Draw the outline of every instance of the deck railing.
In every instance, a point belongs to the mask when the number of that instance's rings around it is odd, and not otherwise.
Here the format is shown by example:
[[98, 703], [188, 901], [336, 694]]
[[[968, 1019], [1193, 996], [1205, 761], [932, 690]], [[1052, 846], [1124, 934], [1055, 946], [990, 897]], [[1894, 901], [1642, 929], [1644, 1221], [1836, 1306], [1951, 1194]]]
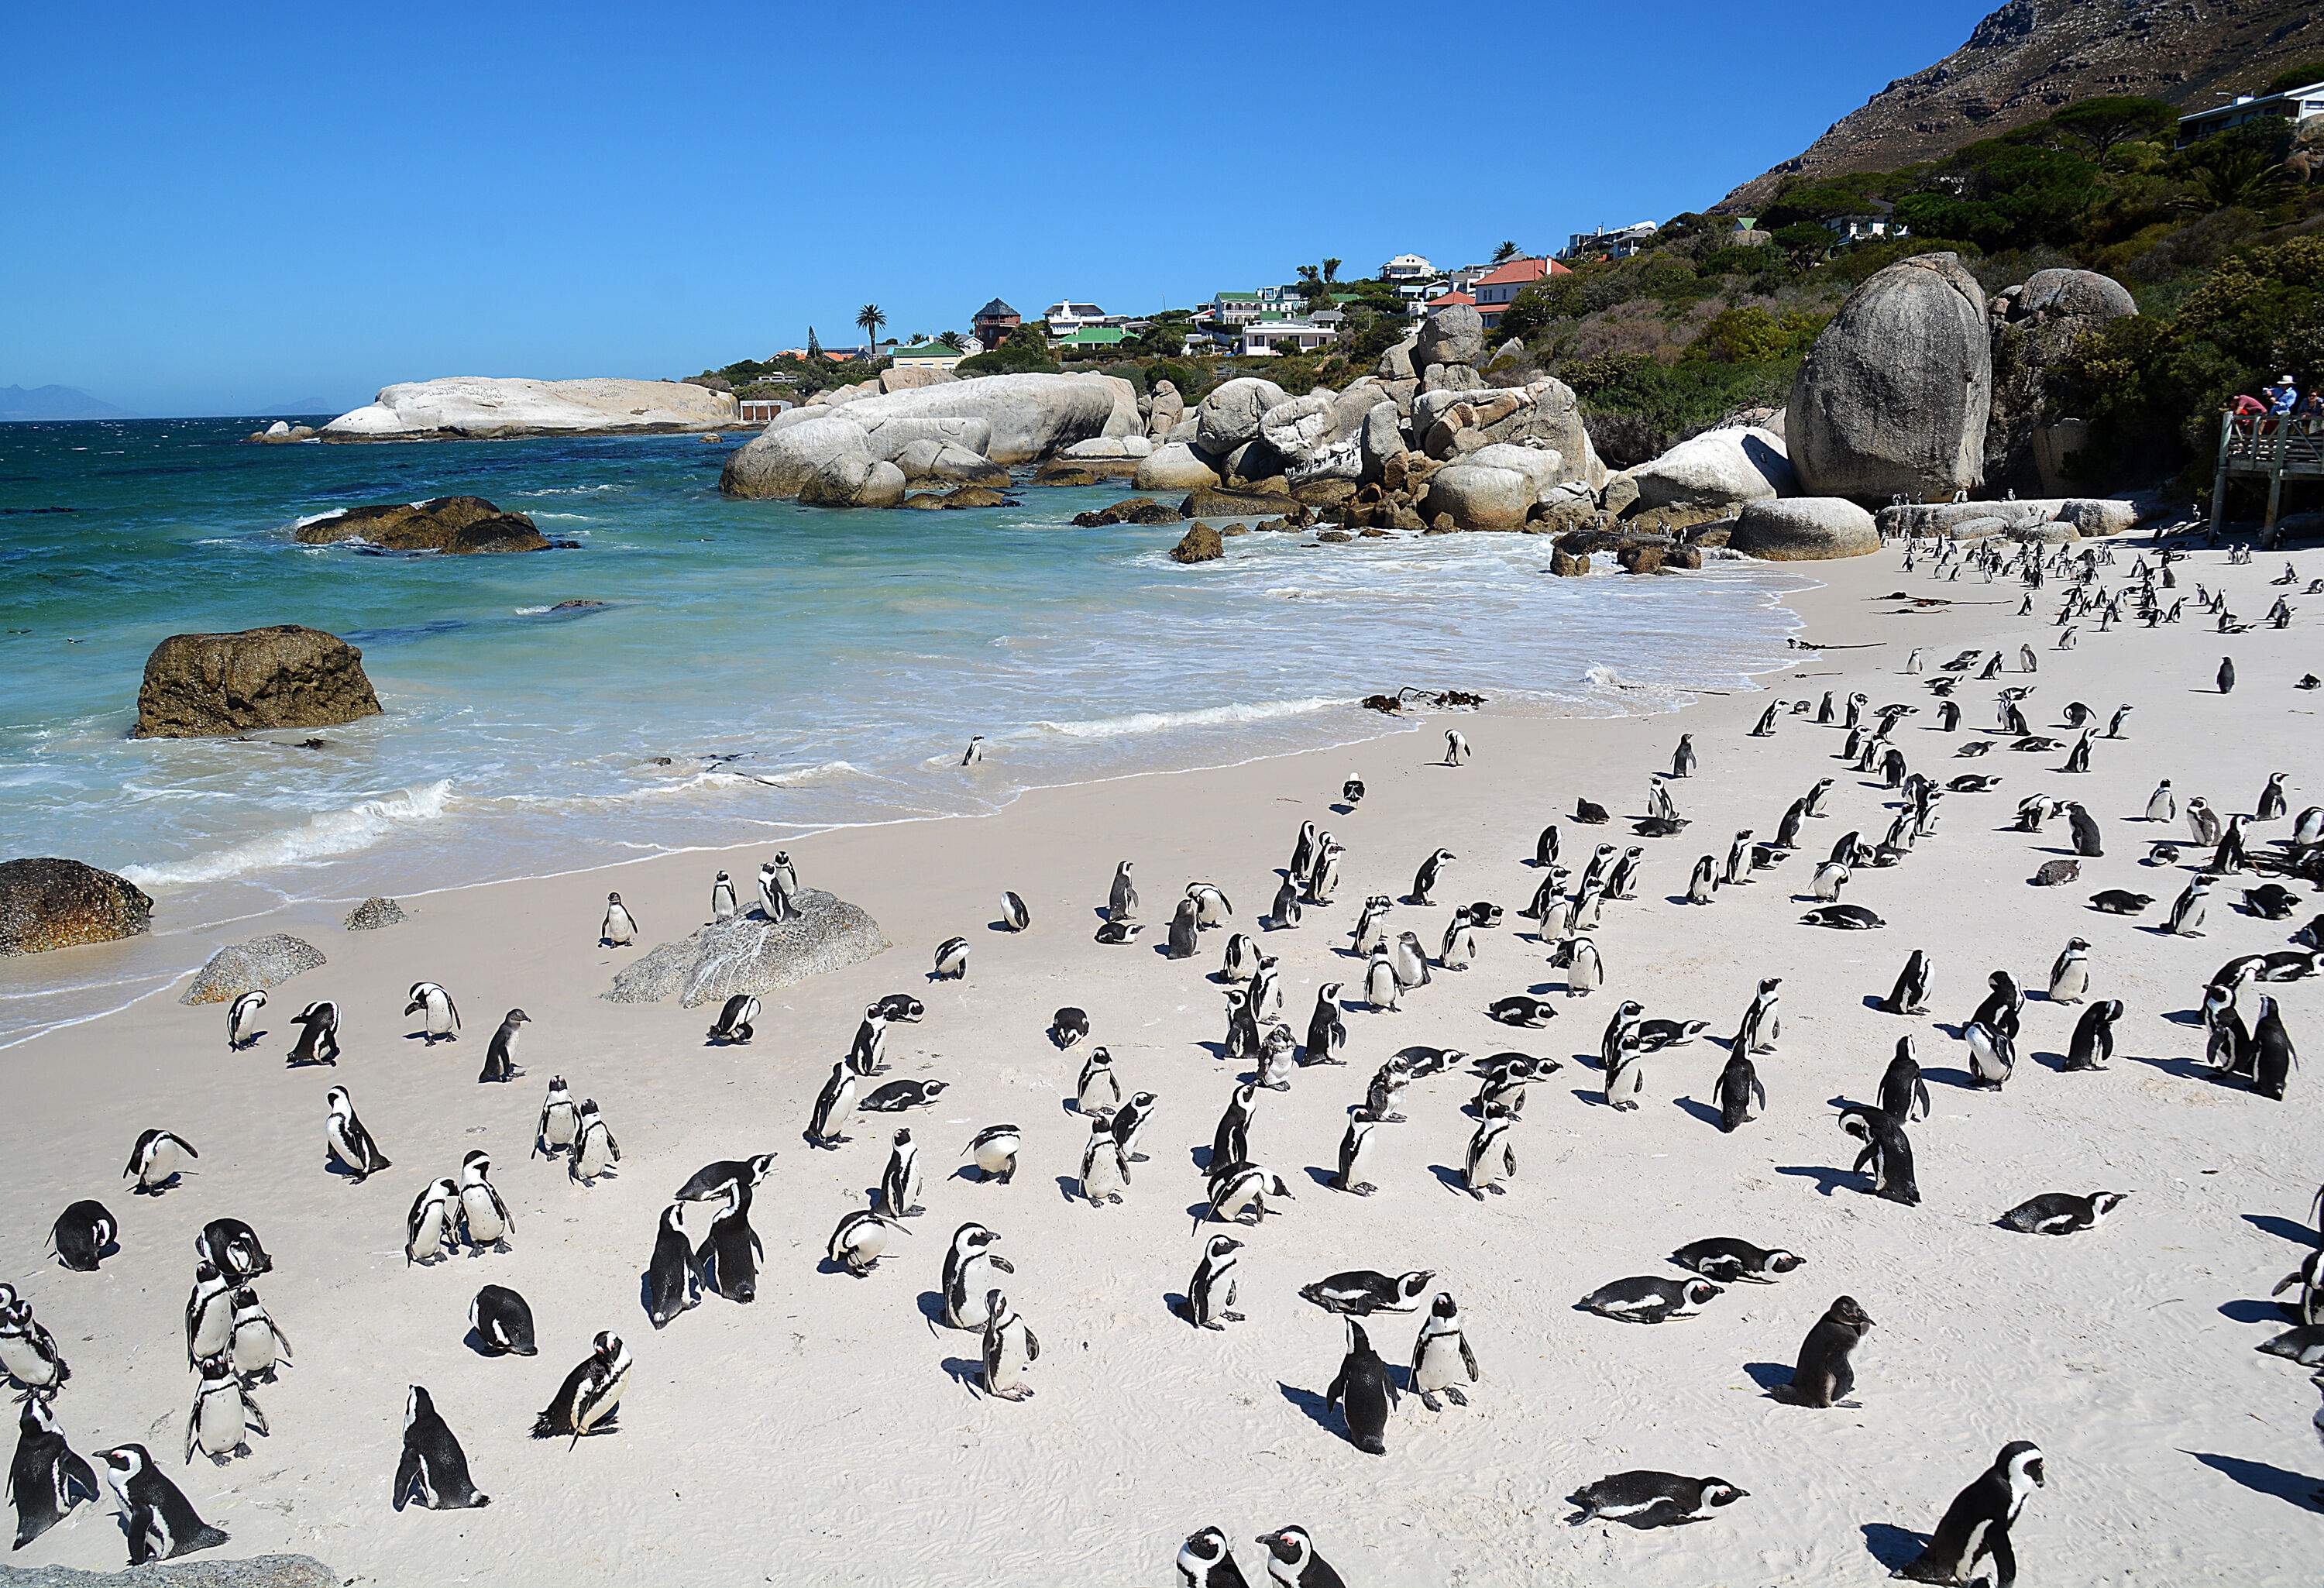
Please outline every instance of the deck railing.
[[2284, 479], [2324, 479], [2324, 422], [2311, 416], [2241, 416], [2223, 415], [2212, 503], [2211, 522], [2215, 530], [2223, 521], [2227, 484], [2232, 476], [2264, 476], [2270, 481], [2263, 530], [2273, 531], [2279, 515]]

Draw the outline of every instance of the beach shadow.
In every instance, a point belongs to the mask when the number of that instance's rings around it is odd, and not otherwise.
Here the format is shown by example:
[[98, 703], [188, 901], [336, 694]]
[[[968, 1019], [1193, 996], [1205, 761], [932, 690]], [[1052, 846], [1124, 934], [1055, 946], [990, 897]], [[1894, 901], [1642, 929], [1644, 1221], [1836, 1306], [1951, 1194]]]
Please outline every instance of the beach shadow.
[[2222, 1454], [2184, 1451], [2181, 1452], [2249, 1490], [2281, 1500], [2309, 1511], [2324, 1510], [2324, 1503], [2319, 1503], [2319, 1480], [2264, 1463]]
[[2177, 1078], [2205, 1081], [2216, 1085], [2226, 1085], [2231, 1083], [2227, 1072], [2217, 1070], [2207, 1063], [2190, 1058], [2162, 1058], [2137, 1057], [2131, 1061], [2156, 1068]]
[[1923, 1079], [1933, 1085], [1940, 1085], [1975, 1092], [1992, 1090], [1979, 1085], [1973, 1074], [1966, 1069], [1949, 1067], [1924, 1066], [1921, 1072]]
[[2034, 1051], [2029, 1056], [2033, 1062], [2056, 1073], [2069, 1073], [2068, 1065], [2069, 1055], [2043, 1051]]
[[2252, 1298], [2237, 1298], [2223, 1304], [2216, 1310], [2232, 1322], [2246, 1324], [2265, 1324], [2277, 1326], [2301, 1322], [2299, 1316], [2292, 1308], [2274, 1301]]
[[1603, 1088], [1577, 1087], [1572, 1089], [1571, 1094], [1587, 1105], [1595, 1106], [1608, 1106], [1603, 1094]]
[[1353, 805], [1341, 801], [1333, 803], [1327, 808], [1335, 815], [1344, 817], [1353, 814], [1357, 808]]
[[981, 1359], [946, 1357], [941, 1362], [942, 1370], [973, 1399], [980, 1398], [982, 1392], [982, 1365]]
[[1744, 1371], [1760, 1389], [1773, 1396], [1779, 1390], [1789, 1389], [1794, 1380], [1795, 1369], [1791, 1364], [1762, 1362], [1745, 1364]]
[[1327, 1189], [1334, 1188], [1337, 1174], [1336, 1168], [1326, 1168], [1316, 1166], [1306, 1166], [1305, 1172], [1314, 1183]]
[[1889, 1523], [1875, 1522], [1862, 1525], [1860, 1529], [1868, 1550], [1883, 1567], [1893, 1573], [1916, 1557], [1929, 1540], [1929, 1537]]
[[1673, 1104], [1691, 1117], [1716, 1127], [1722, 1123], [1722, 1114], [1718, 1108], [1696, 1099], [1686, 1097], [1673, 1098]]
[[1079, 1179], [1077, 1175], [1057, 1175], [1054, 1179], [1063, 1199], [1069, 1203], [1080, 1200], [1079, 1190]]
[[1862, 1178], [1856, 1171], [1815, 1166], [1779, 1166], [1775, 1170], [1777, 1174], [1813, 1179], [1819, 1195], [1830, 1196], [1841, 1186], [1856, 1186]]
[[1329, 1404], [1323, 1395], [1278, 1381], [1278, 1389], [1284, 1399], [1318, 1426], [1337, 1436], [1343, 1434]]
[[2242, 1216], [2246, 1223], [2264, 1233], [2310, 1246], [2318, 1244], [2315, 1232], [2308, 1227], [2277, 1215], [2266, 1214], [2246, 1214]]
[[1184, 1322], [1193, 1324], [1191, 1298], [1183, 1293], [1168, 1292], [1163, 1295], [1162, 1300], [1167, 1313]]
[[922, 1291], [916, 1298], [917, 1308], [932, 1331], [941, 1331], [945, 1327], [944, 1318], [944, 1296], [939, 1290]]
[[1431, 1174], [1446, 1188], [1466, 1196], [1471, 1195], [1467, 1187], [1463, 1171], [1445, 1165], [1433, 1164], [1427, 1167]]

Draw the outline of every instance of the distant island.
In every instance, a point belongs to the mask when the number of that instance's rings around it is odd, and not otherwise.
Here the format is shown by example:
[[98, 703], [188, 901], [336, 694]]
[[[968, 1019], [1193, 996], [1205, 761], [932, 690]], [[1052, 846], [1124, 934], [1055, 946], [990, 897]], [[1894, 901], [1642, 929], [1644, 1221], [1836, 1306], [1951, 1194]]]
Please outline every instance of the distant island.
[[58, 384], [50, 384], [30, 389], [16, 385], [0, 386], [0, 422], [79, 420], [138, 418], [137, 414], [106, 402], [78, 388]]

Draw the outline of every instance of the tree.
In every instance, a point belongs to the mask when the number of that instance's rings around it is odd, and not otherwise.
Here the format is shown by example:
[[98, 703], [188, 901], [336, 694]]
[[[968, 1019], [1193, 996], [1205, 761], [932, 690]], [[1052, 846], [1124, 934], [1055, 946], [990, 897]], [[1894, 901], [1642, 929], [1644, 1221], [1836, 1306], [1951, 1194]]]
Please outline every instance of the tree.
[[2259, 91], [2261, 96], [2271, 96], [2324, 80], [2324, 58], [2304, 62], [2272, 78]]
[[1311, 307], [1327, 296], [1327, 290], [1323, 286], [1317, 265], [1304, 264], [1296, 267], [1299, 278], [1299, 291], [1302, 297]]
[[1325, 283], [1335, 282], [1339, 269], [1343, 262], [1337, 258], [1326, 258], [1322, 263], [1322, 279]]
[[1503, 241], [1497, 247], [1491, 256], [1491, 263], [1498, 264], [1505, 263], [1519, 254], [1521, 251], [1518, 245], [1514, 241]]
[[2147, 141], [2176, 128], [2177, 111], [2163, 100], [2126, 96], [2103, 96], [2070, 104], [2049, 118], [2049, 125], [2086, 149], [2093, 158], [2102, 160], [2116, 144], [2134, 140]]
[[807, 355], [811, 361], [821, 361], [822, 350], [814, 328], [810, 326], [807, 332]]
[[853, 323], [866, 332], [867, 345], [867, 358], [876, 361], [878, 355], [878, 333], [888, 319], [877, 304], [866, 304], [857, 311]]
[[1497, 334], [1529, 344], [1560, 317], [1561, 294], [1554, 293], [1538, 283], [1521, 289], [1502, 314]]
[[2191, 184], [2192, 189], [2181, 205], [2200, 211], [2229, 208], [2264, 209], [2286, 190], [2286, 172], [2282, 162], [2285, 125], [2280, 118], [2266, 118], [2197, 142], [2175, 157], [2175, 173]]
[[1783, 250], [1786, 256], [1797, 262], [1805, 263], [1822, 257], [1831, 245], [1834, 236], [1827, 227], [1816, 221], [1802, 220], [1782, 226], [1771, 235], [1771, 245]]
[[957, 367], [960, 374], [970, 374], [1037, 372], [1054, 373], [1060, 367], [1042, 330], [1037, 326], [1021, 325], [1012, 329], [1001, 346], [964, 359]]
[[958, 351], [964, 344], [965, 338], [962, 333], [956, 330], [946, 330], [939, 335], [936, 339], [939, 344], [954, 351]]

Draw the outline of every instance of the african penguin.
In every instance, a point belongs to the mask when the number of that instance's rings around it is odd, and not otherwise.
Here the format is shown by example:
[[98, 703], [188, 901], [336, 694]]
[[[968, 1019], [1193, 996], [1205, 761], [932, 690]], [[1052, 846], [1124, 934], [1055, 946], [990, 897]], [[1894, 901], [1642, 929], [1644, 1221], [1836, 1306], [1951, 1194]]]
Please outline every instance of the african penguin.
[[503, 1286], [489, 1283], [480, 1288], [469, 1305], [468, 1320], [482, 1350], [488, 1355], [512, 1354], [527, 1357], [536, 1354], [534, 1319], [528, 1303], [519, 1292]]
[[530, 1434], [538, 1439], [568, 1436], [576, 1445], [581, 1436], [595, 1433], [614, 1431], [619, 1405], [632, 1364], [630, 1353], [619, 1337], [607, 1331], [595, 1334], [591, 1353], [567, 1375], [549, 1406], [537, 1415]]
[[1845, 1295], [1838, 1297], [1811, 1330], [1800, 1348], [1787, 1396], [1794, 1404], [1825, 1409], [1844, 1404], [1856, 1384], [1851, 1354], [1875, 1324], [1852, 1297]]
[[202, 1521], [183, 1492], [155, 1466], [144, 1445], [134, 1443], [97, 1453], [106, 1479], [117, 1500], [127, 1540], [130, 1565], [136, 1566], [214, 1547], [229, 1542], [226, 1533]]
[[413, 1499], [428, 1510], [477, 1509], [490, 1504], [490, 1496], [477, 1491], [470, 1473], [465, 1452], [423, 1387], [409, 1386], [404, 1418], [401, 1451], [394, 1481], [393, 1509], [401, 1512]]

